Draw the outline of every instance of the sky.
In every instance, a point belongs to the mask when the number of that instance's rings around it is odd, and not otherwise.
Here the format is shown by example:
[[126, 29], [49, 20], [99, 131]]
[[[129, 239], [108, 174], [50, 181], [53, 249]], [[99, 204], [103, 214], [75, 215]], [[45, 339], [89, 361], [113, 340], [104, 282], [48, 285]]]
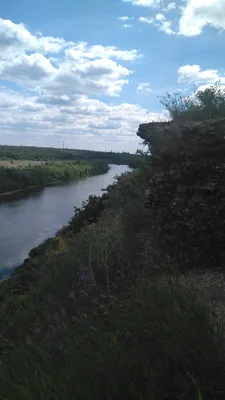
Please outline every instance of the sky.
[[135, 152], [140, 146], [140, 140], [136, 134], [139, 124], [162, 119], [166, 115], [159, 98], [170, 92], [190, 90], [194, 84], [203, 87], [214, 83], [219, 80], [225, 85], [225, 0], [49, 0], [9, 0], [1, 2], [0, 27], [0, 144], [47, 146], [71, 148]]

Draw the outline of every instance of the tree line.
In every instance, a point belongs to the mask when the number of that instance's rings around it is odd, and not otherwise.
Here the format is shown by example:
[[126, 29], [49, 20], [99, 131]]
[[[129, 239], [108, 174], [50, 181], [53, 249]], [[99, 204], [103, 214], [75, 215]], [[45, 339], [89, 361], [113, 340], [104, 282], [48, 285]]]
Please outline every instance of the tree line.
[[104, 173], [108, 171], [108, 164], [103, 161], [97, 161], [93, 163], [80, 161], [74, 162], [63, 162], [59, 163], [49, 163], [39, 166], [28, 166], [24, 168], [10, 168], [0, 167], [0, 195], [8, 192], [22, 190], [34, 186], [43, 186], [47, 184], [62, 181], [67, 181], [80, 178], [84, 176], [99, 174]]
[[113, 152], [94, 151], [88, 150], [64, 149], [44, 147], [18, 146], [12, 146], [0, 145], [0, 160], [34, 160], [38, 161], [45, 160], [43, 161], [52, 160], [67, 160], [74, 161], [78, 160], [83, 161], [104, 161], [110, 164], [125, 164], [129, 165], [131, 163], [135, 164], [141, 158], [136, 154], [131, 154], [127, 152], [123, 152], [119, 153]]

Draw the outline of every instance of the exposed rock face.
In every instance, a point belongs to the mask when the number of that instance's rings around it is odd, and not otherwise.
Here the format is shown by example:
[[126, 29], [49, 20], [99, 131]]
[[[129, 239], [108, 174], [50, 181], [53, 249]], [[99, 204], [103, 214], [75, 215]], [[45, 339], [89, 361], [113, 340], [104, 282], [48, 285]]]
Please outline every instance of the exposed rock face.
[[172, 121], [170, 122], [156, 123], [140, 124], [137, 135], [143, 139], [150, 147], [152, 154], [160, 152], [170, 151], [176, 158], [178, 150], [182, 152], [193, 154], [193, 151], [197, 151], [205, 154], [206, 149], [211, 150], [214, 148], [218, 152], [218, 144], [225, 146], [225, 119], [219, 120], [211, 120], [181, 124]]
[[152, 161], [149, 173], [149, 187], [150, 191], [147, 197], [147, 205], [150, 211], [150, 217], [153, 222], [153, 227], [159, 234], [158, 240], [163, 249], [170, 255], [177, 258], [183, 265], [207, 267], [223, 266], [225, 262], [225, 119], [178, 125], [173, 122], [141, 124], [137, 133], [148, 145], [152, 155]]

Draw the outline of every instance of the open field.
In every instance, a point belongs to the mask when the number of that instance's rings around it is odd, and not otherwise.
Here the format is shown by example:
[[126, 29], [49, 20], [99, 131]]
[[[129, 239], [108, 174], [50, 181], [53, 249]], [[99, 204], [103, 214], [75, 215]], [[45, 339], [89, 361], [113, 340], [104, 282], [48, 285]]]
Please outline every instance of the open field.
[[30, 166], [38, 166], [43, 165], [47, 162], [45, 161], [25, 160], [0, 160], [0, 167], [13, 168], [24, 168]]

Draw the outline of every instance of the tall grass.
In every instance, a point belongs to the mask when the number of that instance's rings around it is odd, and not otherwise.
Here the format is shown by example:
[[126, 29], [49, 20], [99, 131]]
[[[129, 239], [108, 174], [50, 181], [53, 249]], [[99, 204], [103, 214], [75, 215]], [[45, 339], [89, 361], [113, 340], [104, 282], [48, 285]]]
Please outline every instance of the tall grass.
[[[42, 320], [42, 337], [27, 337], [8, 349], [7, 363], [0, 366], [1, 398], [9, 400], [47, 400], [87, 399], [102, 400], [136, 399], [145, 400], [180, 399], [185, 400], [196, 399], [200, 392], [203, 399], [222, 399], [224, 395], [224, 376], [225, 370], [221, 328], [215, 320], [199, 294], [194, 292], [193, 289], [174, 280], [162, 278], [152, 283], [140, 281], [138, 285], [128, 288], [121, 296], [98, 294], [94, 291], [86, 296], [86, 310], [82, 307], [80, 311], [76, 309], [76, 295], [63, 302], [60, 293], [59, 304], [52, 305], [51, 315], [47, 317], [46, 312], [40, 308], [38, 317]], [[62, 270], [58, 277], [54, 277], [53, 283], [60, 292], [65, 288], [65, 276]], [[23, 311], [27, 314], [27, 305]]]

